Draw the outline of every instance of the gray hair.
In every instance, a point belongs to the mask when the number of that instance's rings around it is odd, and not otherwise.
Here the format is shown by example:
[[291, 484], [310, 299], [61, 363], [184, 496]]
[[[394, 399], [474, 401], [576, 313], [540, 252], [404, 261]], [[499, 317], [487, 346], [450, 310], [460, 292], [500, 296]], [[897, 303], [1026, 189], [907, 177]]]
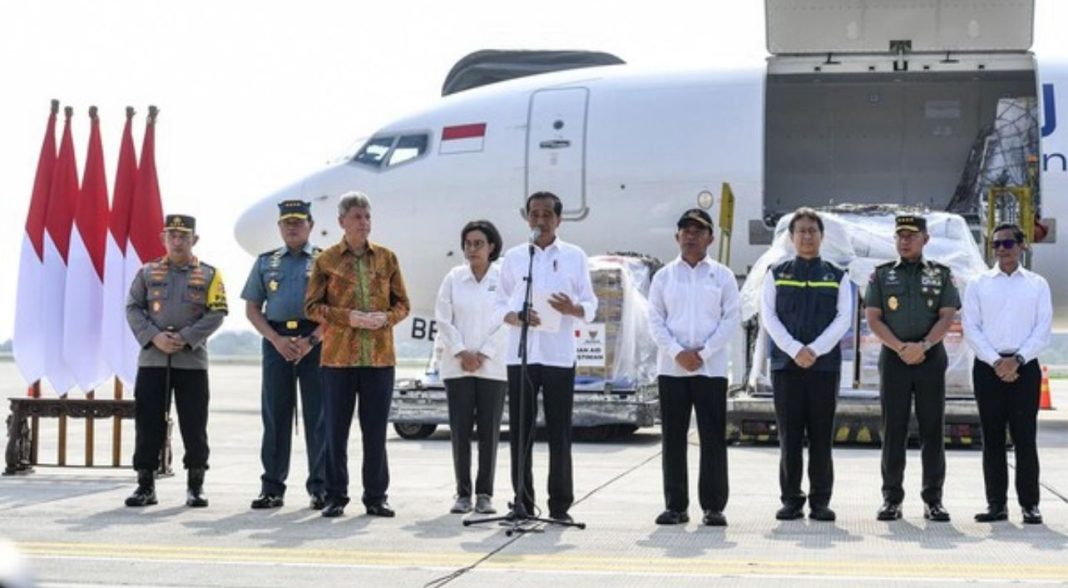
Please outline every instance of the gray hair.
[[369, 198], [365, 193], [358, 191], [350, 191], [339, 196], [338, 207], [338, 216], [344, 216], [353, 208], [362, 208], [367, 210], [371, 210], [371, 204]]

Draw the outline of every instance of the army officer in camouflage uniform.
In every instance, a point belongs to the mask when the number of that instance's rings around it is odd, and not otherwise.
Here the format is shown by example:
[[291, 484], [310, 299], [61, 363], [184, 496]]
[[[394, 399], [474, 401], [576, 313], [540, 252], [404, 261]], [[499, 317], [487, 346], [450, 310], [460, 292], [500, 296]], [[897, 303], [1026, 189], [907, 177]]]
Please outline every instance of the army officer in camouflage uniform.
[[922, 457], [922, 498], [925, 504], [924, 517], [929, 520], [943, 522], [951, 520], [942, 503], [942, 489], [945, 476], [945, 456], [943, 440], [947, 356], [942, 340], [949, 328], [960, 305], [959, 296], [948, 267], [923, 257], [923, 247], [930, 239], [924, 217], [903, 214], [895, 218], [895, 242], [900, 259], [877, 266], [870, 279], [865, 299], [867, 320], [872, 331], [883, 344], [879, 361], [883, 440], [882, 451], [883, 505], [878, 512], [878, 520], [896, 520], [902, 517], [903, 479], [912, 399], [914, 394]]
[[203, 493], [204, 474], [208, 466], [209, 449], [206, 430], [209, 400], [207, 338], [220, 327], [228, 310], [221, 274], [216, 268], [198, 260], [191, 252], [198, 239], [193, 216], [167, 215], [162, 238], [167, 254], [144, 265], [132, 281], [126, 307], [127, 320], [141, 348], [134, 392], [136, 403], [135, 423], [136, 435], [133, 464], [138, 476], [138, 487], [126, 500], [126, 506], [138, 507], [157, 503], [153, 476], [158, 467], [167, 424], [168, 407], [172, 389], [185, 450], [184, 465], [188, 472], [188, 488], [186, 504], [191, 507], [204, 507], [209, 504]]

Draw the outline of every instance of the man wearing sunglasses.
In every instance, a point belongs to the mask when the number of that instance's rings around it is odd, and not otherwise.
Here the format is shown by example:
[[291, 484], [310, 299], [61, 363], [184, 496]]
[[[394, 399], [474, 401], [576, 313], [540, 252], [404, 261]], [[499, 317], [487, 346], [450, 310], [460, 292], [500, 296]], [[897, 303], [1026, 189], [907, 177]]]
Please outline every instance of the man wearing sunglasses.
[[930, 239], [925, 218], [914, 215], [898, 215], [895, 220], [895, 243], [900, 259], [877, 266], [870, 279], [865, 298], [865, 314], [871, 330], [883, 344], [879, 358], [880, 400], [882, 411], [882, 491], [885, 502], [876, 515], [879, 521], [899, 520], [902, 515], [901, 504], [904, 498], [903, 481], [912, 399], [914, 395], [922, 461], [922, 494], [925, 520], [948, 522], [951, 517], [942, 504], [942, 490], [945, 477], [945, 454], [943, 440], [945, 402], [945, 376], [948, 360], [942, 341], [960, 305], [959, 296], [948, 267], [923, 257], [924, 246]]
[[982, 427], [983, 471], [988, 508], [974, 516], [977, 522], [1007, 521], [1008, 472], [1006, 454], [1006, 427], [1010, 431], [1015, 445], [1016, 464], [1015, 485], [1025, 524], [1042, 524], [1042, 516], [1039, 510], [1039, 465], [1036, 442], [1041, 373], [1037, 358], [1038, 354], [1049, 345], [1052, 325], [1052, 305], [1050, 288], [1044, 278], [1022, 267], [1021, 256], [1027, 248], [1023, 231], [1017, 225], [1003, 224], [995, 228], [992, 239], [996, 261], [993, 267], [976, 278], [966, 289], [962, 321], [965, 339], [974, 352], [973, 385]]

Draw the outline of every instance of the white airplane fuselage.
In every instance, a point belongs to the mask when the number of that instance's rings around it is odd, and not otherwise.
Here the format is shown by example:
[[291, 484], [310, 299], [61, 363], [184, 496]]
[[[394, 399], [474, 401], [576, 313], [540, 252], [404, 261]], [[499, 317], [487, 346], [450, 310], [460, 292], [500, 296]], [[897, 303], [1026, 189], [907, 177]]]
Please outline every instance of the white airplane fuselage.
[[[1068, 63], [1037, 65], [1033, 55], [1025, 53], [963, 56], [954, 64], [939, 63], [942, 56], [914, 56], [911, 72], [892, 72], [893, 56], [843, 56], [834, 71], [820, 71], [821, 57], [773, 58], [749, 68], [672, 73], [636, 71], [628, 66], [599, 67], [522, 78], [447, 96], [429, 109], [379, 128], [370, 140], [411, 137], [426, 141], [423, 153], [402, 163], [371, 165], [354, 160], [333, 165], [257, 202], [242, 215], [235, 236], [246, 251], [256, 254], [279, 246], [274, 226], [278, 202], [293, 197], [311, 201], [317, 224], [312, 240], [323, 247], [338, 242], [342, 233], [335, 220], [337, 196], [352, 189], [366, 192], [372, 200], [372, 239], [396, 251], [412, 301], [414, 321], [397, 330], [398, 337], [426, 338], [430, 333], [433, 302], [441, 279], [450, 267], [463, 262], [459, 233], [466, 221], [483, 217], [498, 225], [507, 247], [525, 240], [529, 230], [521, 212], [528, 193], [550, 189], [562, 198], [566, 210], [559, 237], [582, 246], [589, 254], [630, 250], [670, 260], [678, 253], [673, 237], [678, 216], [689, 207], [706, 206], [718, 225], [721, 185], [728, 182], [736, 198], [730, 266], [741, 276], [767, 247], [760, 235], [768, 230], [763, 218], [803, 204], [819, 206], [860, 200], [937, 206], [951, 194], [968, 152], [958, 147], [990, 105], [969, 106], [970, 94], [997, 94], [1004, 83], [1029, 88], [1043, 117], [1040, 150], [1041, 216], [1068, 226], [1068, 132], [1056, 127], [1055, 113], [1068, 111]], [[865, 91], [870, 108], [908, 108], [918, 100], [915, 128], [902, 130], [892, 114], [851, 114], [853, 128], [831, 132], [804, 128], [805, 111], [776, 118], [770, 132], [768, 108], [791, 109], [789, 87], [794, 73], [801, 77], [798, 104], [808, 100], [835, 118], [834, 99]], [[1057, 259], [1067, 233], [1053, 243], [1035, 244], [1033, 268], [1050, 279], [1058, 319], [1067, 318], [1068, 268]], [[881, 133], [904, 146], [887, 162], [849, 162], [850, 153], [878, 152]], [[794, 201], [768, 193], [772, 182], [781, 193], [783, 177], [797, 186]], [[785, 176], [765, 167], [772, 157]], [[943, 152], [951, 166], [931, 159]], [[794, 153], [809, 160], [793, 163]], [[941, 140], [958, 142], [941, 149]]]

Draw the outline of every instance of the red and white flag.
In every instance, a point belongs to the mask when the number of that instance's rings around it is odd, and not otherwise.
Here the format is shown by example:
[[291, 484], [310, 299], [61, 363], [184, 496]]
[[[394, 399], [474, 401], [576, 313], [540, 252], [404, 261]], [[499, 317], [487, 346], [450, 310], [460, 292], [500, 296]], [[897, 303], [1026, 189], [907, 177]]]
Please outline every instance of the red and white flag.
[[158, 108], [150, 106], [145, 129], [129, 227], [129, 245], [126, 258], [130, 259], [130, 248], [132, 247], [137, 269], [147, 262], [163, 256], [166, 252], [161, 239], [164, 224], [162, 204], [155, 163], [154, 131]]
[[439, 154], [448, 154], [478, 152], [483, 150], [487, 123], [475, 123], [443, 127], [439, 149]]
[[113, 188], [113, 199], [109, 216], [104, 267], [104, 280], [102, 322], [101, 327], [105, 358], [111, 369], [129, 388], [133, 386], [136, 375], [139, 346], [127, 323], [125, 309], [129, 287], [141, 264], [128, 245], [130, 224], [137, 173], [137, 162], [132, 133], [133, 107], [126, 107], [126, 118]]
[[44, 334], [45, 376], [58, 394], [65, 395], [75, 383], [72, 373], [63, 358], [64, 302], [68, 254], [73, 215], [79, 192], [77, 168], [70, 125], [73, 112], [71, 107], [66, 107], [64, 128], [57, 161], [55, 166], [46, 215], [43, 263], [43, 276], [40, 293], [43, 303], [41, 315], [41, 327]]
[[16, 363], [25, 380], [29, 383], [37, 382], [44, 374], [46, 353], [41, 319], [42, 315], [41, 285], [42, 281], [45, 222], [51, 185], [56, 159], [55, 127], [59, 104], [58, 100], [53, 100], [44, 138], [39, 157], [21, 249], [18, 276], [13, 351]]
[[65, 293], [62, 351], [63, 357], [79, 387], [84, 391], [93, 390], [111, 375], [103, 353], [104, 344], [101, 338], [105, 241], [108, 228], [108, 194], [97, 110], [95, 106], [90, 108], [91, 129], [80, 195], [75, 208], [73, 227], [70, 238]]

